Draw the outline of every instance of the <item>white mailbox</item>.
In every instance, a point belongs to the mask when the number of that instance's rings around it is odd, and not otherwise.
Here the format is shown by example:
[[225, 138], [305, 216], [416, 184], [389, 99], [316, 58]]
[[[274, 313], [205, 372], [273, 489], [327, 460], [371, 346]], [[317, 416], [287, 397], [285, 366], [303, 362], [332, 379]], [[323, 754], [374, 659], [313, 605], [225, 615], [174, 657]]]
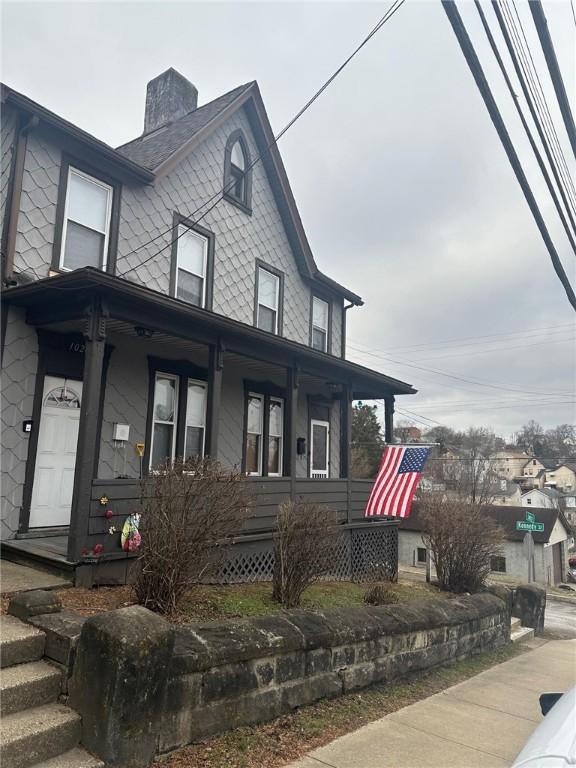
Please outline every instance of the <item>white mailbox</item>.
[[125, 424], [115, 423], [113, 431], [113, 440], [118, 441], [129, 441], [130, 425]]

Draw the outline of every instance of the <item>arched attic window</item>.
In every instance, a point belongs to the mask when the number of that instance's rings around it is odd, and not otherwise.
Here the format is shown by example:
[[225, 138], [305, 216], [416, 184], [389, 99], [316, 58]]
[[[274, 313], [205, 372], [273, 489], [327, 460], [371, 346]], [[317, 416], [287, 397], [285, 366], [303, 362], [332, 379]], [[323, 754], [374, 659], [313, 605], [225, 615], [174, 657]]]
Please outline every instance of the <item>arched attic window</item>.
[[224, 168], [224, 197], [230, 202], [235, 204], [247, 213], [251, 213], [251, 190], [252, 174], [250, 157], [247, 144], [242, 131], [238, 130], [230, 135], [226, 144]]

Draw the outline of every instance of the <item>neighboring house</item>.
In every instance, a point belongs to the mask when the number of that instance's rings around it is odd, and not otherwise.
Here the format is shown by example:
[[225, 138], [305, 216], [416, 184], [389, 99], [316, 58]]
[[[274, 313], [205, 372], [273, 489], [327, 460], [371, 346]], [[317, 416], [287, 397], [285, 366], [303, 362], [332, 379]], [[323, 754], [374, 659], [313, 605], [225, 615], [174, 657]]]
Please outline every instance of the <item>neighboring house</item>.
[[[394, 396], [415, 393], [411, 385], [344, 359], [347, 311], [362, 304], [360, 297], [322, 273], [313, 258], [256, 82], [245, 84], [200, 107], [195, 87], [171, 68], [148, 84], [144, 134], [115, 150], [15, 90], [2, 86], [2, 387], [2, 537], [12, 551], [56, 552], [63, 567], [74, 566], [97, 544], [104, 547], [99, 574], [107, 561], [121, 574], [119, 542], [106, 534], [110, 523], [119, 525], [137, 503], [139, 478], [163, 460], [207, 454], [253, 478], [256, 505], [250, 531], [270, 531], [278, 501], [291, 496], [330, 502], [350, 522], [353, 503], [360, 518], [364, 496], [350, 493], [350, 412], [353, 399], [385, 399], [387, 441], [392, 440]], [[103, 517], [108, 505], [114, 514], [111, 522]]]
[[508, 506], [521, 507], [521, 497], [522, 493], [518, 484], [512, 481], [502, 479], [496, 481], [491, 497], [491, 504], [499, 506]]
[[521, 499], [521, 507], [550, 508], [559, 509], [563, 498], [563, 494], [556, 490], [551, 488], [544, 488], [540, 489], [533, 489], [522, 494]]
[[555, 467], [547, 469], [545, 475], [544, 486], [556, 489], [565, 493], [576, 491], [576, 465], [570, 464], [561, 464]]
[[[531, 510], [535, 517], [535, 521], [544, 524], [544, 531], [532, 533], [535, 546], [535, 580], [543, 584], [556, 584], [565, 580], [566, 574], [568, 551], [573, 544], [573, 534], [567, 521], [561, 511], [554, 509], [540, 509], [536, 508]], [[523, 548], [525, 532], [516, 528], [516, 521], [524, 521], [524, 513], [522, 509], [492, 505], [484, 507], [485, 514], [502, 527], [505, 533], [505, 542], [500, 556], [493, 558], [491, 565], [494, 572], [509, 577], [513, 580], [527, 580], [528, 567]], [[426, 567], [426, 547], [422, 538], [422, 526], [419, 518], [418, 503], [413, 505], [411, 517], [400, 519], [399, 542], [399, 566]]]
[[516, 449], [505, 449], [494, 454], [491, 458], [491, 462], [494, 474], [499, 478], [503, 479], [512, 480], [517, 477], [522, 475], [522, 471], [529, 458], [526, 452]]
[[523, 490], [528, 490], [532, 488], [543, 488], [544, 486], [546, 471], [546, 466], [539, 460], [535, 458], [532, 458], [523, 466], [521, 475], [515, 478], [520, 484]]

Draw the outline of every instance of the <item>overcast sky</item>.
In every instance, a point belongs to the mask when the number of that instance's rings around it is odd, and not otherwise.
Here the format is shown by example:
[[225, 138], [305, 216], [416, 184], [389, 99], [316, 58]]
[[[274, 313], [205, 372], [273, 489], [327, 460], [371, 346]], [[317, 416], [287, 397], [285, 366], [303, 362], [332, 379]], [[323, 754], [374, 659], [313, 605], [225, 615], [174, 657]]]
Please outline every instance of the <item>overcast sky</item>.
[[[398, 420], [406, 408], [431, 427], [438, 422], [452, 427], [489, 426], [506, 437], [532, 417], [546, 426], [575, 421], [575, 369], [574, 316], [439, 1], [408, 0], [279, 144], [318, 267], [363, 296], [367, 306], [349, 311], [348, 357], [413, 384], [420, 394], [398, 399]], [[390, 3], [330, 2], [197, 2], [47, 2], [2, 2], [2, 80], [115, 147], [141, 133], [146, 82], [172, 65], [196, 84], [201, 104], [242, 83], [257, 79], [275, 132], [282, 127], [373, 26]], [[458, 3], [572, 282], [576, 284], [576, 263], [482, 33], [473, 2]], [[569, 94], [574, 94], [574, 20], [568, 0], [543, 3]], [[575, 167], [526, 2], [518, 1], [518, 9], [572, 176]], [[491, 6], [484, 4], [491, 26], [497, 31]]]

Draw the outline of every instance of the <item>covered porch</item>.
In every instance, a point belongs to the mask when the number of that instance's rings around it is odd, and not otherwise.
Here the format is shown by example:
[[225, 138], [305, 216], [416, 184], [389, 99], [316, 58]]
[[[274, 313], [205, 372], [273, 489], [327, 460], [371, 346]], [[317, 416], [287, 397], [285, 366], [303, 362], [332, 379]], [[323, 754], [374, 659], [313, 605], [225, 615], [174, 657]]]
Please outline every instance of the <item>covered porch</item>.
[[[237, 537], [239, 545], [258, 550], [257, 541], [270, 539], [278, 503], [287, 498], [315, 500], [337, 510], [343, 529], [367, 525], [362, 516], [370, 484], [349, 478], [351, 409], [353, 400], [384, 399], [386, 439], [392, 441], [394, 396], [415, 392], [409, 385], [339, 358], [182, 302], [89, 268], [7, 291], [4, 301], [26, 309], [26, 322], [39, 330], [38, 368], [18, 539], [3, 543], [6, 551], [43, 554], [75, 568], [95, 566], [91, 554], [98, 543], [104, 547], [97, 560], [100, 573], [106, 568], [112, 577], [126, 570], [127, 555], [120, 550], [117, 536], [107, 535], [110, 525], [120, 528], [127, 514], [139, 506], [140, 482], [167, 444], [166, 433], [175, 456], [188, 453], [190, 445], [245, 473], [257, 499], [253, 514]], [[79, 389], [77, 436], [68, 526], [41, 526], [34, 504], [42, 408], [51, 378], [69, 381]], [[169, 421], [155, 419], [154, 410], [160, 378], [162, 387], [183, 394]], [[187, 405], [193, 389], [203, 392], [204, 417], [193, 422]], [[248, 424], [250, 411], [261, 411], [260, 427]], [[276, 412], [274, 429], [271, 425], [273, 406]]]

